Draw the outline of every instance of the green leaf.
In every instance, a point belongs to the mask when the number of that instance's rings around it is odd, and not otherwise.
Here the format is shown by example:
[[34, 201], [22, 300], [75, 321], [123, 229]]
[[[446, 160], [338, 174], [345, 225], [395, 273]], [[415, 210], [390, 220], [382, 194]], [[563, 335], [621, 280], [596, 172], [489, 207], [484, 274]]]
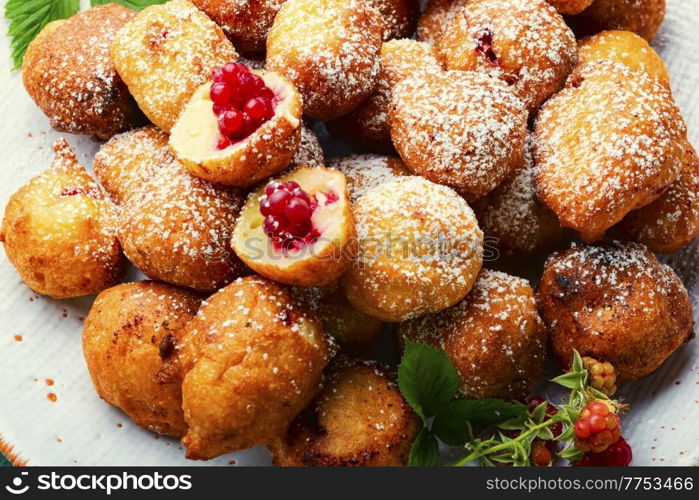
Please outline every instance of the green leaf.
[[562, 375], [558, 376], [551, 380], [553, 382], [566, 388], [571, 389], [575, 389], [579, 387], [582, 379], [581, 375], [577, 373], [573, 372], [569, 372]]
[[101, 5], [113, 2], [120, 4], [124, 6], [133, 10], [139, 11], [151, 5], [163, 4], [169, 0], [91, 0], [91, 6]]
[[581, 357], [578, 351], [574, 349], [573, 350], [572, 372], [578, 372], [585, 371], [583, 362]]
[[404, 352], [398, 370], [398, 382], [401, 393], [413, 409], [426, 421], [426, 419], [437, 414], [451, 400], [458, 390], [460, 383], [460, 377], [453, 363], [443, 351], [427, 345], [413, 342], [406, 338]]
[[445, 444], [456, 446], [462, 445], [486, 428], [492, 425], [497, 425], [518, 416], [527, 411], [527, 407], [519, 403], [508, 402], [498, 399], [460, 399], [452, 401], [440, 412], [436, 416], [433, 422], [432, 431]]
[[432, 467], [438, 465], [439, 459], [439, 450], [437, 440], [426, 426], [418, 435], [411, 446], [409, 458], [409, 466], [414, 467]]
[[545, 400], [536, 407], [531, 413], [531, 417], [532, 421], [538, 424], [543, 422], [547, 416], [546, 413], [548, 406], [548, 401]]
[[14, 64], [13, 69], [17, 69], [21, 67], [24, 55], [30, 43], [49, 22], [56, 20], [68, 18], [79, 11], [79, 0], [8, 0], [5, 5], [5, 16], [9, 21], [8, 35], [11, 39], [11, 56]]

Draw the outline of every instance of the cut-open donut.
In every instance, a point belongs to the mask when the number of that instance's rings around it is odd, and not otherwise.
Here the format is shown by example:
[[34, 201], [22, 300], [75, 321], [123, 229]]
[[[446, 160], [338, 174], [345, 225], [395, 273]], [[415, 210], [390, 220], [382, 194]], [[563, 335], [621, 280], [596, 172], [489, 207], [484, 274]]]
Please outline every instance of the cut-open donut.
[[278, 74], [264, 71], [251, 71], [247, 66], [237, 63], [230, 63], [212, 72], [212, 81], [201, 86], [194, 94], [180, 115], [171, 132], [170, 145], [177, 158], [195, 175], [209, 181], [240, 187], [249, 187], [285, 169], [296, 152], [300, 141], [302, 106], [300, 96], [292, 84]]
[[251, 193], [237, 221], [232, 240], [232, 249], [252, 269], [262, 275], [278, 282], [302, 286], [322, 286], [333, 282], [343, 273], [353, 254], [356, 244], [354, 222], [350, 207], [345, 177], [341, 172], [323, 167], [301, 167], [290, 174], [278, 180], [272, 181], [258, 191]]

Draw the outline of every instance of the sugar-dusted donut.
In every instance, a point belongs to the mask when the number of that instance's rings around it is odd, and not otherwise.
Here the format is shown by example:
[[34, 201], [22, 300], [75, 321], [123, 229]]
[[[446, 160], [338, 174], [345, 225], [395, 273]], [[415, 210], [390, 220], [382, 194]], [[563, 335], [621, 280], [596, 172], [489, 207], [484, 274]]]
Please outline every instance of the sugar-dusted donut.
[[329, 160], [328, 167], [339, 170], [345, 175], [350, 199], [353, 203], [360, 197], [373, 188], [402, 176], [412, 174], [400, 158], [370, 154], [357, 154], [344, 157], [337, 157]]
[[566, 19], [578, 35], [589, 35], [605, 30], [626, 30], [634, 32], [649, 41], [653, 39], [665, 16], [666, 0], [595, 0], [589, 7], [579, 14]]

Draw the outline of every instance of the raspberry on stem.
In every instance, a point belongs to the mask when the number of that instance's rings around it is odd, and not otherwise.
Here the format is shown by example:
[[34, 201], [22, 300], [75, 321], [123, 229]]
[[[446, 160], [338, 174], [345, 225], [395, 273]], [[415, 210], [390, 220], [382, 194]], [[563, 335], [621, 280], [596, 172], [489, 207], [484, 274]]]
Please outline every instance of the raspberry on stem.
[[617, 442], [620, 436], [620, 420], [618, 416], [610, 410], [609, 406], [601, 401], [593, 401], [586, 406], [581, 412], [579, 418], [575, 421], [574, 428], [576, 447], [582, 451], [599, 453], [604, 451], [611, 445]]

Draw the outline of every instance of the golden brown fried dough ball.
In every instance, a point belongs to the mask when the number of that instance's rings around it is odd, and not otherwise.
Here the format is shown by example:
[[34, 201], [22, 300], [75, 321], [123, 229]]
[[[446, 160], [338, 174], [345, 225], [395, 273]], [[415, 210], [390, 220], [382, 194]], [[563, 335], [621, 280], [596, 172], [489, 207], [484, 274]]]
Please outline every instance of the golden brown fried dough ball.
[[238, 50], [249, 52], [257, 52], [264, 51], [268, 33], [281, 6], [286, 0], [191, 0], [194, 4], [216, 22]]
[[421, 41], [429, 43], [433, 45], [438, 46], [446, 30], [450, 27], [461, 10], [470, 0], [429, 0], [426, 8], [419, 20], [417, 28], [417, 39]]
[[339, 170], [345, 175], [351, 202], [353, 203], [370, 190], [380, 185], [411, 173], [407, 167], [400, 158], [396, 157], [368, 154], [358, 154], [344, 157], [333, 158], [328, 163], [328, 167]]
[[213, 69], [238, 59], [236, 51], [218, 26], [188, 0], [173, 0], [164, 4], [147, 7], [117, 33], [111, 45], [111, 54], [118, 72], [143, 112], [156, 126], [169, 133], [184, 106], [197, 88], [208, 80]]
[[543, 377], [547, 338], [546, 331], [538, 314], [534, 293], [527, 280], [496, 271], [483, 270], [468, 296], [458, 304], [440, 313], [418, 318], [399, 325], [398, 334], [401, 338], [405, 336], [412, 341], [426, 343], [445, 351], [454, 363], [462, 379], [461, 393], [466, 397], [479, 398], [487, 397], [513, 399], [521, 398], [527, 395]]
[[577, 14], [581, 12], [587, 8], [592, 4], [594, 0], [546, 0], [552, 5], [553, 5], [560, 14], [568, 15], [572, 15]]
[[699, 160], [693, 147], [688, 144], [684, 161], [684, 169], [678, 180], [670, 186], [664, 194], [652, 203], [630, 213], [621, 221], [617, 228], [622, 236], [626, 239], [643, 243], [653, 252], [660, 253], [673, 253], [692, 241], [699, 233]]
[[482, 197], [499, 185], [522, 160], [527, 126], [527, 113], [522, 103], [503, 82], [486, 74], [474, 72], [447, 71], [439, 73], [420, 73], [401, 81], [394, 90], [389, 111], [389, 120], [393, 144], [408, 167], [414, 172], [434, 182], [452, 187], [469, 200]]
[[652, 373], [680, 346], [694, 337], [691, 305], [687, 291], [678, 276], [667, 266], [661, 263], [641, 244], [613, 242], [605, 245], [574, 247], [563, 252], [555, 253], [547, 261], [537, 295], [540, 314], [550, 332], [552, 350], [563, 369], [569, 368], [574, 348], [582, 355], [613, 364], [619, 381], [636, 380]]
[[535, 168], [532, 151], [531, 134], [527, 134], [524, 161], [505, 181], [492, 192], [472, 205], [480, 226], [490, 243], [495, 245], [501, 255], [507, 256], [520, 255], [530, 255], [554, 248], [571, 239], [570, 231], [562, 228], [555, 215], [537, 198], [533, 183]]
[[633, 31], [650, 42], [654, 37], [665, 16], [666, 0], [595, 0], [591, 6], [578, 15], [567, 20], [577, 34], [582, 35], [588, 35], [611, 29]]
[[553, 7], [544, 0], [472, 0], [462, 9], [440, 41], [439, 49], [448, 69], [480, 71], [490, 74], [506, 83], [524, 102], [529, 111], [533, 112], [550, 96], [562, 88], [577, 59], [577, 48], [574, 34]]
[[686, 126], [667, 86], [649, 75], [609, 61], [597, 61], [581, 67], [569, 80], [565, 89], [548, 101], [541, 109], [535, 124], [535, 157], [536, 165], [535, 184], [538, 196], [558, 217], [562, 225], [577, 230], [585, 241], [594, 241], [602, 237], [607, 229], [621, 220], [626, 214], [655, 200], [680, 174], [686, 136]]
[[140, 426], [158, 433], [180, 438], [187, 432], [182, 409], [181, 383], [184, 376], [177, 346], [183, 339], [182, 333], [187, 323], [195, 316], [201, 301], [201, 297], [190, 291], [157, 282], [142, 281], [122, 284], [106, 290], [98, 295], [85, 321], [83, 332], [83, 353], [95, 388], [99, 396], [108, 403], [119, 408]]
[[172, 161], [173, 157], [168, 145], [168, 136], [155, 126], [149, 126], [117, 135], [101, 146], [94, 159], [93, 169], [96, 177], [115, 203], [122, 204], [145, 183], [151, 181], [157, 174], [159, 169], [167, 165]]
[[291, 292], [311, 310], [321, 322], [324, 332], [334, 338], [341, 345], [343, 352], [359, 354], [369, 351], [375, 344], [384, 327], [384, 323], [359, 311], [347, 300], [338, 284], [334, 284], [323, 287], [294, 287]]
[[421, 421], [402, 397], [393, 377], [384, 366], [376, 362], [351, 360], [342, 358], [333, 363], [328, 371], [323, 390], [305, 410], [299, 414], [291, 424], [285, 435], [269, 446], [275, 466], [407, 466], [411, 444], [422, 426]]
[[48, 117], [53, 128], [64, 132], [93, 135], [100, 139], [106, 139], [119, 132], [127, 130], [139, 124], [143, 118], [125, 84], [118, 75], [110, 54], [110, 44], [116, 32], [135, 16], [134, 12], [115, 3], [110, 3], [83, 11], [66, 20], [60, 20], [49, 23], [29, 45], [23, 61], [23, 80], [27, 92]]
[[307, 123], [303, 123], [301, 131], [301, 139], [297, 150], [289, 165], [288, 171], [294, 170], [302, 165], [312, 167], [319, 167], [325, 165], [325, 156], [321, 145], [317, 136], [311, 127]]
[[0, 235], [8, 259], [14, 266], [25, 284], [37, 293], [60, 299], [93, 294], [116, 284], [123, 273], [125, 263], [117, 237], [117, 208], [108, 200], [106, 195], [77, 161], [75, 155], [63, 138], [54, 143], [55, 158], [50, 168], [32, 179], [11, 196], [5, 209]]
[[408, 38], [414, 33], [419, 13], [419, 0], [369, 0], [377, 11], [383, 23], [383, 41], [395, 39]]
[[267, 69], [282, 74], [294, 84], [303, 98], [304, 113], [313, 118], [326, 121], [349, 112], [373, 92], [380, 68], [379, 53], [382, 40], [382, 24], [376, 11], [366, 0], [286, 0], [276, 17], [267, 41]]
[[647, 73], [669, 83], [670, 78], [663, 61], [654, 49], [641, 37], [630, 31], [609, 30], [584, 38], [578, 42], [579, 52], [578, 67], [590, 62], [600, 60], [607, 60], [623, 64], [631, 69]]
[[344, 118], [346, 128], [352, 136], [364, 141], [390, 144], [391, 138], [388, 120], [388, 109], [393, 88], [403, 79], [419, 71], [427, 71], [440, 72], [443, 68], [438, 58], [436, 49], [432, 45], [409, 39], [392, 40], [383, 44], [381, 50], [381, 70], [374, 94], [367, 99]]
[[287, 289], [263, 278], [251, 277], [237, 280], [213, 295], [186, 328], [183, 335], [187, 340], [182, 353], [191, 368], [186, 375], [182, 387], [185, 419], [190, 428], [182, 441], [187, 448], [187, 459], [209, 459], [225, 453], [271, 442], [284, 433], [292, 419], [306, 406], [319, 390], [322, 372], [334, 353], [334, 349], [323, 333], [319, 322], [295, 301]]
[[126, 199], [120, 215], [118, 236], [126, 255], [133, 264], [149, 277], [176, 285], [189, 287], [204, 292], [212, 292], [229, 283], [246, 272], [246, 268], [228, 247], [234, 224], [244, 200], [243, 194], [236, 190], [208, 182], [192, 176], [182, 164], [174, 159], [160, 166], [157, 175]]
[[453, 190], [416, 176], [405, 176], [380, 185], [360, 197], [353, 206], [359, 243], [358, 255], [342, 279], [344, 292], [352, 304], [360, 311], [387, 322], [396, 322], [443, 310], [460, 301], [470, 290], [482, 265], [483, 235], [468, 204]]

